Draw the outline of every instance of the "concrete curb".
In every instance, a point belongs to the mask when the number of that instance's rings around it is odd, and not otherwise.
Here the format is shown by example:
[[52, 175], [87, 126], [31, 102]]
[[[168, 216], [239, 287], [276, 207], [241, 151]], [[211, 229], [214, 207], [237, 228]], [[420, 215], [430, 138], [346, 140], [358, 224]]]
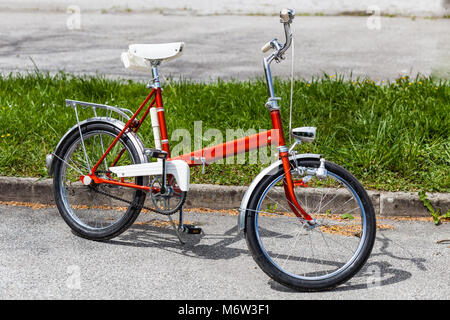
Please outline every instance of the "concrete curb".
[[[54, 204], [54, 200], [52, 186], [52, 179], [23, 178], [5, 177], [0, 176], [0, 201], [7, 201], [28, 202], [46, 204]], [[247, 187], [245, 186], [227, 186], [200, 184], [192, 184], [186, 202], [186, 207], [199, 207], [215, 209], [238, 209]], [[388, 192], [368, 191], [375, 209], [377, 215], [384, 216], [431, 216], [420, 200], [417, 193], [409, 192]], [[446, 213], [450, 208], [450, 193], [427, 193], [428, 198], [435, 209], [440, 208], [441, 212]]]

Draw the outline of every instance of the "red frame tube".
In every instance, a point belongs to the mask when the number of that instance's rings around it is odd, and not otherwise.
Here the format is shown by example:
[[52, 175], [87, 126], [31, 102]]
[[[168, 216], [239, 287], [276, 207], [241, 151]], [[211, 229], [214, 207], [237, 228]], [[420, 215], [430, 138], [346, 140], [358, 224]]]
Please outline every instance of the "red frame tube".
[[156, 93], [156, 104], [158, 120], [160, 128], [161, 140], [161, 145], [163, 150], [168, 153], [168, 157], [170, 157], [170, 151], [168, 137], [166, 124], [164, 112], [162, 96], [161, 92], [161, 88], [158, 87]]
[[275, 143], [278, 135], [275, 129], [266, 131], [248, 136], [221, 144], [209, 147], [194, 151], [188, 154], [181, 155], [177, 157], [168, 159], [171, 160], [185, 160], [190, 166], [199, 165], [200, 158], [204, 158], [204, 162], [207, 163], [216, 161], [239, 154], [248, 152]]
[[155, 92], [155, 89], [153, 89], [150, 94], [149, 94], [141, 105], [135, 113], [127, 122], [122, 130], [115, 139], [105, 152], [100, 159], [96, 164], [91, 170], [90, 174], [91, 178], [102, 161], [104, 160], [106, 156], [115, 145], [124, 133], [130, 126], [144, 107]]
[[[280, 111], [276, 110], [270, 111], [273, 129], [263, 132], [199, 150], [170, 159], [170, 151], [162, 97], [161, 88], [153, 89], [135, 113], [128, 121], [123, 129], [115, 139], [92, 169], [89, 175], [95, 183], [103, 183], [138, 189], [146, 191], [150, 191], [151, 187], [109, 179], [103, 179], [95, 176], [95, 171], [127, 129], [130, 128], [133, 122], [152, 96], [155, 96], [137, 125], [133, 132], [137, 132], [140, 127], [147, 116], [151, 107], [156, 103], [157, 113], [160, 130], [162, 149], [167, 152], [169, 156], [168, 160], [180, 159], [185, 161], [191, 166], [215, 161], [270, 145], [277, 144], [280, 149], [279, 155], [282, 162], [285, 173], [285, 177], [283, 183], [285, 194], [291, 209], [295, 215], [308, 221], [315, 220], [299, 205], [294, 192], [294, 188], [295, 184], [291, 175], [291, 167], [288, 153], [280, 148], [286, 149]], [[118, 160], [123, 153], [122, 150], [114, 161], [113, 166]], [[200, 164], [198, 160], [203, 160]]]
[[[294, 188], [294, 183], [291, 174], [291, 169], [288, 152], [280, 150], [279, 155], [283, 165], [285, 176], [283, 183], [284, 188], [286, 197], [288, 201], [289, 206], [293, 212], [297, 217], [302, 218], [308, 221], [313, 221], [313, 218], [307, 214], [305, 210], [299, 205], [295, 195]], [[277, 130], [278, 134], [279, 148], [286, 148], [285, 143], [283, 130], [280, 111], [278, 110], [271, 110], [271, 116], [273, 128]]]

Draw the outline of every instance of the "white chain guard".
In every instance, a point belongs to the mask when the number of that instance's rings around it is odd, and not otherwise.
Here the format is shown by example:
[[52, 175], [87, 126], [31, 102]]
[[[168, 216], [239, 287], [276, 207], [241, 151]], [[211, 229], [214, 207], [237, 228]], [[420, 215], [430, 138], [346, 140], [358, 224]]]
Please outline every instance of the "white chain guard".
[[[119, 178], [126, 177], [147, 176], [160, 175], [162, 174], [162, 161], [157, 161], [159, 162], [154, 162], [130, 165], [124, 166], [110, 167], [109, 170], [118, 176]], [[166, 162], [166, 174], [170, 174], [174, 176], [179, 187], [183, 191], [189, 191], [190, 175], [190, 169], [186, 161], [180, 160], [171, 160]]]

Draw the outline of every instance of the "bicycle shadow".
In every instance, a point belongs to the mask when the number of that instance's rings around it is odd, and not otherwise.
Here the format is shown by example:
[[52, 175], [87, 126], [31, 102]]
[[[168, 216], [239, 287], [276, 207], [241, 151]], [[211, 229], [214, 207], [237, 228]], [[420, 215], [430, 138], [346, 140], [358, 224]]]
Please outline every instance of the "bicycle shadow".
[[[243, 237], [237, 230], [237, 226], [230, 228], [223, 233], [218, 234], [204, 233], [197, 235], [181, 234], [185, 244], [181, 244], [172, 228], [163, 228], [150, 225], [139, 225], [135, 224], [122, 235], [112, 240], [107, 241], [108, 244], [146, 248], [153, 248], [193, 258], [213, 260], [226, 260], [236, 258], [243, 255], [251, 256]], [[409, 261], [422, 271], [426, 269], [425, 265], [426, 259], [414, 257], [408, 251], [409, 257], [395, 254], [391, 247], [397, 244], [383, 233], [378, 233], [376, 243], [381, 244], [373, 251], [369, 260], [357, 274], [345, 284], [332, 290], [338, 292], [359, 290], [373, 288], [379, 288], [404, 281], [412, 277], [411, 272], [396, 268], [389, 260]], [[276, 291], [297, 293], [298, 292], [286, 287], [270, 279], [268, 282], [271, 288]], [[240, 240], [243, 244], [237, 244]], [[407, 250], [399, 246], [403, 250], [407, 252]]]
[[[376, 239], [376, 243], [381, 243], [381, 247], [373, 251], [368, 261], [356, 275], [347, 282], [333, 289], [334, 292], [341, 292], [359, 290], [375, 289], [375, 290], [387, 285], [390, 285], [405, 281], [412, 277], [412, 273], [408, 271], [396, 268], [389, 262], [385, 260], [380, 261], [379, 257], [403, 261], [409, 261], [418, 269], [423, 271], [427, 270], [425, 266], [426, 259], [412, 256], [407, 250], [400, 246], [390, 239], [383, 233], [379, 233]], [[269, 284], [273, 290], [284, 292], [289, 292], [296, 293], [297, 291], [291, 289], [283, 286], [273, 280], [269, 280]], [[409, 257], [402, 256], [394, 254], [391, 248], [391, 243], [400, 247], [400, 248], [408, 253]]]
[[203, 233], [199, 234], [189, 234], [181, 233], [181, 237], [185, 244], [181, 244], [172, 228], [163, 228], [150, 225], [133, 225], [123, 234], [115, 239], [107, 241], [108, 244], [145, 248], [154, 248], [189, 257], [213, 260], [226, 260], [238, 257], [241, 255], [251, 255], [244, 243], [243, 248], [229, 247], [243, 239], [242, 235], [237, 233], [237, 226], [230, 228], [222, 234]]

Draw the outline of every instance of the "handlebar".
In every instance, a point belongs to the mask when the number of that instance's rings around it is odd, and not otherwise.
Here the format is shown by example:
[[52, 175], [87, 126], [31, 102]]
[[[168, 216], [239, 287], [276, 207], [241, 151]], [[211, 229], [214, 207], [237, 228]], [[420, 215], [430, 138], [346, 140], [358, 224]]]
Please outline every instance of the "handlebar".
[[277, 99], [280, 99], [275, 96], [272, 79], [270, 68], [270, 65], [273, 60], [279, 62], [284, 59], [284, 54], [291, 45], [292, 43], [292, 35], [291, 31], [290, 26], [295, 16], [295, 11], [290, 9], [283, 9], [280, 13], [280, 22], [283, 23], [285, 34], [285, 38], [286, 40], [284, 44], [279, 43], [276, 38], [269, 42], [264, 45], [261, 50], [264, 53], [272, 49], [276, 50], [272, 54], [268, 56], [263, 59], [265, 74], [268, 87], [269, 99], [265, 106], [270, 110], [278, 110]]
[[295, 17], [295, 11], [291, 9], [282, 9], [280, 13], [280, 22], [283, 23], [285, 32], [285, 39], [286, 39], [284, 44], [280, 44], [276, 38], [271, 41], [266, 43], [260, 50], [264, 53], [272, 49], [276, 50], [273, 56], [276, 60], [283, 59], [283, 55], [291, 45], [292, 41], [292, 34], [290, 29], [290, 25]]

